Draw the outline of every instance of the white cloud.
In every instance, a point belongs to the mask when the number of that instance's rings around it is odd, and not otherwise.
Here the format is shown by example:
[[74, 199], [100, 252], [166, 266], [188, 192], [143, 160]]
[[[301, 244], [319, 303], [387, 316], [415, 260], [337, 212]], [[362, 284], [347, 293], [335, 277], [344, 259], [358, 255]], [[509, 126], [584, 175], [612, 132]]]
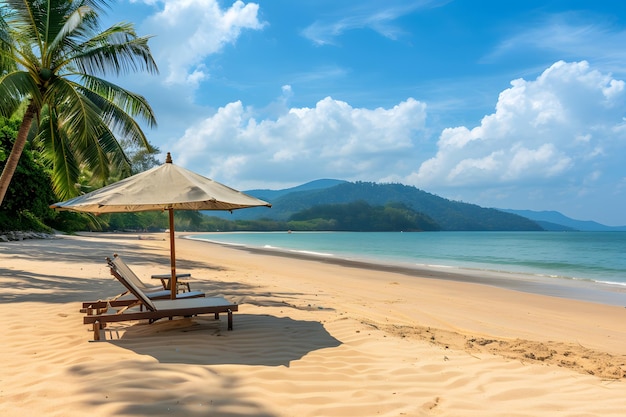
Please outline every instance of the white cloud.
[[291, 108], [276, 118], [256, 121], [250, 109], [245, 108], [241, 102], [230, 103], [220, 109], [213, 115], [189, 128], [173, 148], [180, 164], [197, 167], [209, 176], [223, 180], [232, 180], [250, 186], [277, 183], [297, 183], [321, 177], [331, 177], [358, 180], [377, 180], [392, 171], [396, 160], [401, 160], [405, 153], [414, 151], [414, 139], [425, 126], [425, 105], [410, 98], [391, 108], [378, 108], [374, 109], [354, 108], [347, 103], [328, 97], [318, 102], [314, 108]]
[[451, 0], [414, 0], [406, 2], [381, 2], [377, 0], [358, 2], [341, 11], [342, 15], [338, 17], [332, 17], [322, 20], [317, 20], [303, 30], [302, 35], [317, 45], [332, 45], [336, 43], [335, 39], [344, 33], [353, 30], [370, 29], [389, 39], [395, 40], [406, 32], [395, 21], [403, 16], [420, 9], [435, 8], [446, 4]]
[[565, 13], [552, 14], [544, 16], [533, 23], [525, 22], [523, 27], [516, 28], [517, 32], [499, 43], [494, 50], [485, 59], [489, 61], [506, 57], [526, 50], [556, 52], [559, 56], [569, 59], [579, 59], [583, 57], [598, 63], [602, 62], [605, 67], [612, 67], [616, 71], [623, 71], [623, 62], [626, 56], [623, 46], [626, 41], [626, 31], [600, 15], [591, 15], [569, 11]]
[[258, 18], [259, 4], [236, 1], [227, 9], [221, 9], [218, 0], [164, 0], [161, 10], [144, 21], [144, 29], [149, 33], [160, 33], [150, 41], [153, 54], [165, 76], [165, 82], [172, 84], [186, 84], [193, 87], [210, 76], [204, 62], [209, 55], [220, 52], [226, 45], [235, 43], [244, 29], [260, 30], [265, 26]]
[[512, 82], [511, 87], [500, 94], [494, 113], [484, 117], [479, 126], [473, 128], [461, 127], [445, 129], [439, 137], [437, 155], [422, 163], [418, 171], [407, 176], [406, 181], [422, 188], [471, 186], [482, 187], [522, 186], [552, 181], [581, 181], [601, 177], [595, 166], [599, 158], [616, 158], [616, 150], [624, 150], [626, 135], [617, 133], [626, 109], [626, 93], [623, 81], [614, 80], [610, 76], [591, 69], [587, 62], [569, 63], [560, 61], [554, 64], [533, 81], [519, 79]]
[[[600, 196], [624, 192], [623, 156], [626, 150], [626, 87], [624, 82], [591, 68], [586, 61], [572, 63], [556, 62], [533, 80], [518, 79], [511, 82], [511, 87], [500, 93], [494, 112], [483, 117], [478, 125], [447, 128], [440, 132], [434, 150], [428, 144], [430, 128], [426, 124], [426, 104], [411, 98], [387, 108], [356, 108], [346, 102], [327, 97], [319, 101], [312, 107], [292, 107], [288, 102], [298, 94], [288, 84], [282, 87], [270, 117], [267, 110], [248, 107], [241, 101], [231, 102], [188, 126], [183, 136], [168, 145], [175, 158], [175, 162], [239, 189], [262, 188], [282, 188], [321, 178], [406, 183], [449, 198], [478, 203], [483, 206], [538, 209], [581, 208], [580, 198], [596, 201]], [[560, 205], [546, 206], [546, 200], [559, 200]]]

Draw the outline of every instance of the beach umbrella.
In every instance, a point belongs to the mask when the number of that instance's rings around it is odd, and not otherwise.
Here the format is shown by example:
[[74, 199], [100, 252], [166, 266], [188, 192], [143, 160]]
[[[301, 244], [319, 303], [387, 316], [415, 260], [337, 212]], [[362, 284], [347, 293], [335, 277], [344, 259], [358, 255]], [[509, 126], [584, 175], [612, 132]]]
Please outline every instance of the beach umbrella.
[[231, 210], [264, 206], [271, 207], [271, 204], [243, 193], [172, 163], [171, 156], [168, 152], [165, 164], [124, 179], [94, 191], [63, 202], [59, 202], [49, 206], [53, 209], [92, 213], [96, 214], [164, 210], [169, 211], [169, 225], [171, 272], [171, 299], [176, 298], [176, 270], [174, 222], [174, 210]]

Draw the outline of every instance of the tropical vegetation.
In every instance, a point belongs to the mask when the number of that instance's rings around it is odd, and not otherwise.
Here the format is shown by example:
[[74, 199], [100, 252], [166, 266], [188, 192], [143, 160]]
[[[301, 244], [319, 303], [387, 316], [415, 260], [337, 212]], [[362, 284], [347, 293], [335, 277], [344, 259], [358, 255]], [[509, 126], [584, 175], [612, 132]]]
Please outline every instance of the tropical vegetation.
[[402, 203], [388, 203], [383, 206], [373, 206], [362, 200], [341, 204], [327, 204], [314, 206], [292, 215], [290, 219], [291, 229], [301, 230], [312, 224], [316, 225], [314, 230], [362, 231], [435, 231], [440, 230], [440, 226], [431, 218], [410, 208]]
[[151, 127], [156, 125], [155, 116], [146, 99], [102, 78], [111, 75], [119, 75], [133, 71], [159, 72], [148, 47], [148, 37], [137, 36], [131, 23], [116, 23], [102, 31], [99, 19], [109, 5], [109, 0], [1, 0], [0, 5], [0, 115], [10, 119], [21, 107], [23, 112], [10, 153], [6, 148], [0, 155], [0, 162], [4, 165], [0, 181], [0, 203], [1, 207], [27, 142], [39, 152], [40, 162], [48, 170], [57, 199], [65, 199], [81, 193], [81, 175], [87, 174], [90, 183], [99, 186], [105, 184], [113, 171], [121, 176], [130, 173], [130, 163], [118, 138], [150, 150], [151, 146], [141, 128], [140, 121]]
[[[46, 232], [50, 230], [50, 225], [54, 223], [56, 213], [48, 207], [54, 197], [49, 175], [46, 168], [40, 161], [37, 152], [32, 152], [27, 145], [14, 175], [14, 182], [20, 186], [10, 187], [6, 196], [4, 203], [0, 208], [0, 230], [4, 231], [19, 230], [24, 230]], [[19, 116], [6, 119], [0, 116], [0, 158], [6, 150], [11, 148], [20, 125]]]
[[[83, 230], [105, 230], [110, 228], [114, 230], [124, 228], [124, 217], [111, 219], [107, 216], [93, 216], [88, 214], [65, 211], [54, 211], [48, 206], [58, 200], [52, 188], [51, 173], [45, 163], [40, 150], [31, 148], [31, 142], [27, 142], [15, 172], [13, 181], [0, 208], [0, 232], [21, 231], [51, 232], [51, 228], [71, 232]], [[143, 148], [131, 146], [124, 141], [120, 141], [131, 164], [131, 173], [138, 173], [159, 163], [154, 156], [158, 149], [148, 152]], [[8, 119], [0, 116], [0, 159], [10, 151], [21, 122], [20, 112]], [[90, 173], [83, 169], [79, 176], [79, 187], [88, 190], [95, 186], [90, 184], [92, 178]], [[126, 174], [117, 171], [112, 173], [109, 181], [116, 181]], [[142, 224], [151, 224], [146, 212], [140, 216]]]
[[[344, 204], [319, 205], [295, 214], [288, 220], [280, 221], [264, 218], [253, 220], [228, 220], [215, 216], [205, 215], [195, 211], [177, 211], [175, 215], [176, 231], [285, 231], [289, 230], [298, 231], [440, 231], [439, 225], [426, 216], [411, 209], [400, 203], [390, 203], [384, 206], [372, 206], [363, 200]], [[104, 216], [107, 220], [103, 230], [116, 231], [161, 231], [169, 227], [167, 214], [159, 212], [148, 212], [144, 213], [118, 213]]]

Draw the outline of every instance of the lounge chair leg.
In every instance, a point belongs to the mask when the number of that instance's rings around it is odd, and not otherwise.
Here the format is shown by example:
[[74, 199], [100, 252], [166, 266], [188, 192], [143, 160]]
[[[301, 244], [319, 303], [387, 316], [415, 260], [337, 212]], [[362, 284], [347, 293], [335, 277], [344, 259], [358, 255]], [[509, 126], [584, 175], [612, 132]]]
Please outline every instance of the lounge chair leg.
[[229, 331], [233, 330], [233, 315], [231, 310], [229, 308], [228, 313], [228, 329]]
[[100, 339], [100, 337], [101, 325], [99, 321], [97, 321], [93, 323], [94, 341], [99, 341]]

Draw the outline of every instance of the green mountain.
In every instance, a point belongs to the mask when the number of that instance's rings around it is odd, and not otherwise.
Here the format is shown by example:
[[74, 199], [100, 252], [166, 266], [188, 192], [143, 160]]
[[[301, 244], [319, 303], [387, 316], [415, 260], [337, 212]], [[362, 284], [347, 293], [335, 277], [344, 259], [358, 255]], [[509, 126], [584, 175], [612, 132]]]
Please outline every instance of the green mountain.
[[352, 203], [358, 201], [365, 201], [371, 206], [384, 206], [390, 203], [400, 203], [417, 212], [429, 217], [444, 231], [538, 231], [543, 230], [537, 223], [522, 216], [476, 205], [449, 200], [421, 190], [415, 187], [399, 184], [380, 184], [368, 182], [349, 182], [333, 180], [322, 180], [331, 182], [314, 182], [290, 189], [272, 193], [267, 190], [250, 190], [246, 193], [265, 200], [272, 204], [272, 208], [255, 208], [235, 211], [225, 216], [217, 213], [205, 213], [209, 215], [221, 217], [232, 220], [245, 220], [265, 218], [286, 221], [299, 212], [321, 205]]
[[319, 190], [329, 188], [347, 182], [343, 180], [327, 179], [321, 179], [320, 180], [316, 180], [294, 187], [280, 190], [258, 189], [246, 191], [245, 193], [269, 202], [285, 195], [295, 192]]

